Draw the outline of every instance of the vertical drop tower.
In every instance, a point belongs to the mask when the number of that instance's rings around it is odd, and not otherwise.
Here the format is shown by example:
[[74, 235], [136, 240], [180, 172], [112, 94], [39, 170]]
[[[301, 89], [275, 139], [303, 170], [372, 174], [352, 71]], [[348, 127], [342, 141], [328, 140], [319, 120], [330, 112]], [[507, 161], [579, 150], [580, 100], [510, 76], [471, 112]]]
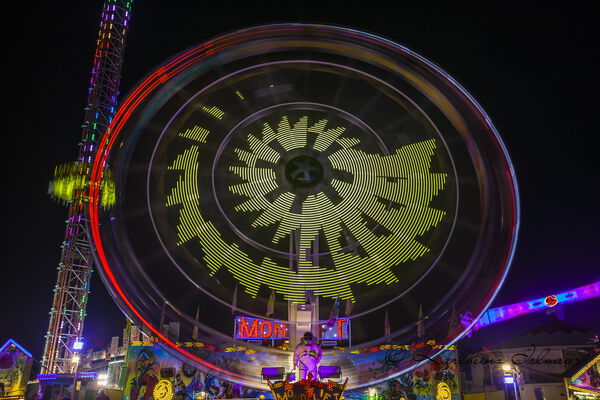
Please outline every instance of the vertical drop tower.
[[90, 164], [98, 142], [108, 127], [115, 113], [119, 93], [120, 75], [131, 10], [132, 1], [120, 0], [104, 0], [86, 107], [78, 158], [74, 163], [63, 165], [56, 167], [54, 180], [50, 184], [49, 192], [53, 197], [66, 203], [69, 209], [57, 278], [42, 361], [42, 373], [70, 373], [75, 372], [77, 364], [72, 361], [73, 356], [77, 351], [75, 343], [81, 341], [93, 267], [93, 256], [85, 225], [85, 204], [87, 200], [87, 178], [90, 171]]

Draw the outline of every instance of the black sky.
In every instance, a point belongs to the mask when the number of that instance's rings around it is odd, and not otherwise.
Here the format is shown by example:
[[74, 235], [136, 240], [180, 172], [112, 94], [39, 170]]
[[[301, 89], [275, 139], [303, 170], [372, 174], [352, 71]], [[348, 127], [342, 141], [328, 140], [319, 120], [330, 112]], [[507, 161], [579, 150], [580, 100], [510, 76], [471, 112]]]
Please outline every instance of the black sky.
[[[599, 191], [599, 149], [597, 145], [600, 82], [597, 59], [599, 34], [591, 9], [523, 6], [518, 7], [460, 6], [452, 2], [442, 7], [434, 3], [402, 4], [400, 9], [392, 12], [384, 2], [250, 2], [234, 6], [232, 2], [161, 2], [157, 0], [135, 0], [123, 70], [122, 93], [126, 93], [154, 67], [181, 50], [225, 32], [257, 24], [291, 21], [329, 23], [349, 26], [386, 36], [427, 57], [459, 81], [484, 107], [501, 133], [515, 164], [521, 195], [522, 218], [520, 238], [512, 270], [494, 305], [507, 304], [583, 285], [600, 279]], [[2, 287], [0, 291], [0, 342], [12, 337], [41, 358], [67, 210], [51, 202], [45, 192], [55, 164], [75, 160], [100, 14], [101, 1], [68, 1], [58, 2], [13, 2], [2, 27], [3, 118], [6, 122], [2, 136]], [[94, 275], [85, 332], [88, 346], [102, 346], [124, 326], [124, 318], [109, 297], [98, 276]], [[600, 300], [594, 300], [567, 307], [567, 317], [573, 322], [600, 331]]]

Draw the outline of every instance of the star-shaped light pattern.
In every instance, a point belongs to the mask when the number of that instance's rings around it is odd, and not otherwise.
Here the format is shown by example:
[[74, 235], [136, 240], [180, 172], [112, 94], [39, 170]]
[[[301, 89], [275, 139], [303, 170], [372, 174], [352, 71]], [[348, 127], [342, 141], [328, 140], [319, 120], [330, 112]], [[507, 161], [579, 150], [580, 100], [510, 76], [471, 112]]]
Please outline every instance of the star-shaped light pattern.
[[[399, 280], [391, 271], [405, 262], [419, 258], [429, 251], [428, 247], [415, 239], [439, 224], [446, 212], [430, 207], [429, 203], [444, 187], [447, 174], [429, 172], [436, 141], [431, 139], [402, 146], [389, 155], [371, 154], [359, 149], [360, 139], [344, 136], [345, 127], [328, 128], [325, 118], [310, 125], [306, 115], [292, 125], [284, 116], [275, 129], [265, 122], [260, 137], [247, 134], [247, 147], [234, 149], [239, 162], [228, 169], [240, 178], [241, 183], [230, 186], [229, 190], [240, 197], [240, 202], [235, 208], [236, 213], [258, 212], [258, 217], [251, 223], [252, 227], [275, 227], [271, 242], [276, 245], [296, 231], [299, 236], [299, 260], [297, 270], [290, 270], [288, 263], [281, 265], [266, 255], [258, 265], [235, 243], [227, 244], [214, 225], [203, 216], [199, 208], [198, 167], [200, 145], [191, 145], [177, 157], [168, 169], [184, 171], [167, 199], [167, 206], [182, 205], [178, 227], [179, 244], [198, 239], [205, 253], [204, 260], [212, 275], [223, 266], [244, 286], [247, 293], [256, 297], [261, 284], [283, 295], [286, 300], [304, 301], [307, 289], [325, 297], [355, 300], [350, 284], [391, 284]], [[304, 150], [325, 155], [332, 171], [328, 186], [338, 194], [335, 202], [326, 191], [321, 190], [302, 197], [290, 190], [281, 192], [273, 199], [268, 195], [279, 190], [276, 168], [285, 153]], [[334, 268], [315, 265], [309, 254], [320, 234], [326, 241]], [[366, 254], [361, 255], [343, 248], [340, 241], [346, 229], [360, 245]], [[376, 233], [367, 226], [366, 217], [386, 229]], [[351, 181], [336, 178], [336, 170], [352, 176]], [[300, 207], [291, 207], [299, 201]]]

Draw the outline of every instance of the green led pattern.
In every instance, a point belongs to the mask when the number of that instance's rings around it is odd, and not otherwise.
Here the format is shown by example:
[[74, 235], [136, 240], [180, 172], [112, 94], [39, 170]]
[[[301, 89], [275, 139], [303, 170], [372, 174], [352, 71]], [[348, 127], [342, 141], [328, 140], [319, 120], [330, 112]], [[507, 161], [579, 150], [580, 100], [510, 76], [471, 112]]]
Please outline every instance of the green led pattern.
[[195, 127], [191, 129], [187, 129], [186, 131], [180, 133], [179, 136], [195, 141], [201, 143], [205, 143], [207, 137], [210, 132], [210, 131], [199, 126], [195, 126]]
[[204, 107], [202, 108], [203, 110], [204, 111], [216, 118], [220, 120], [222, 119], [225, 113], [222, 110], [215, 106], [211, 107]]
[[[359, 149], [360, 139], [344, 136], [345, 127], [329, 127], [326, 118], [311, 124], [307, 115], [292, 124], [284, 116], [275, 129], [264, 123], [260, 137], [250, 134], [246, 136], [247, 147], [233, 149], [239, 162], [229, 167], [229, 171], [241, 179], [241, 183], [229, 186], [229, 191], [241, 199], [234, 212], [258, 214], [251, 227], [276, 227], [271, 242], [277, 244], [295, 232], [299, 236], [298, 268], [292, 271], [288, 265], [281, 265], [266, 255], [260, 264], [256, 263], [235, 243], [227, 243], [213, 224], [200, 211], [200, 196], [205, 195], [198, 185], [198, 164], [203, 140], [198, 140], [198, 126], [179, 135], [197, 141], [180, 153], [168, 169], [182, 172], [166, 201], [167, 206], [179, 205], [178, 245], [197, 239], [205, 254], [203, 260], [212, 275], [222, 267], [226, 268], [251, 296], [256, 296], [262, 283], [288, 300], [303, 302], [308, 289], [324, 297], [356, 300], [350, 284], [391, 284], [398, 281], [392, 270], [427, 253], [430, 249], [416, 239], [440, 223], [446, 212], [429, 206], [433, 198], [444, 188], [447, 174], [429, 172], [436, 145], [435, 140], [431, 139], [403, 146], [388, 155], [372, 154]], [[268, 196], [280, 188], [275, 167], [288, 152], [305, 150], [317, 154], [327, 154], [327, 168], [352, 176], [351, 181], [338, 179], [334, 172], [327, 184], [337, 195], [334, 200], [323, 189], [301, 196], [292, 190], [280, 192], [274, 199]], [[326, 241], [335, 268], [326, 268], [315, 264], [309, 253], [319, 236]], [[346, 251], [340, 243], [346, 228], [360, 245], [366, 255]], [[385, 233], [372, 231], [366, 224], [367, 218], [385, 229]]]

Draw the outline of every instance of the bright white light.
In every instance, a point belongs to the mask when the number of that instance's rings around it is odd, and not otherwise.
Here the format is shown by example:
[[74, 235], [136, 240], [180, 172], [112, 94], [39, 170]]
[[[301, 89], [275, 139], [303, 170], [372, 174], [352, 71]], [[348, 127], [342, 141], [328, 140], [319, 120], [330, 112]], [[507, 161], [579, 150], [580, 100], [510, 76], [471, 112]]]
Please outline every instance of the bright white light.
[[76, 341], [73, 345], [73, 349], [76, 350], [81, 350], [83, 347], [84, 343], [81, 341]]
[[73, 354], [72, 361], [74, 363], [79, 363], [80, 359], [80, 356], [76, 354], [74, 356]]
[[508, 372], [511, 370], [511, 365], [506, 363], [507, 364], [503, 364], [502, 367], [503, 371]]
[[504, 383], [507, 384], [513, 384], [514, 382], [514, 378], [511, 376], [505, 376], [504, 379]]
[[106, 380], [108, 379], [108, 375], [106, 374], [99, 374], [98, 376], [98, 380]]

